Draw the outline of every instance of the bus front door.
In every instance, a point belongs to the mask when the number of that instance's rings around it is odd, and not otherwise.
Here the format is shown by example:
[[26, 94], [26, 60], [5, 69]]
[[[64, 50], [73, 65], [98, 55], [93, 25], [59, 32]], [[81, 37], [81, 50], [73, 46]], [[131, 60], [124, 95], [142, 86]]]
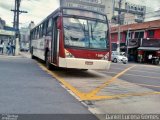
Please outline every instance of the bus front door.
[[54, 65], [57, 65], [58, 59], [58, 51], [59, 43], [57, 38], [58, 36], [58, 31], [56, 23], [56, 19], [53, 18], [53, 26], [52, 39], [52, 47], [51, 56], [52, 60], [51, 60]]

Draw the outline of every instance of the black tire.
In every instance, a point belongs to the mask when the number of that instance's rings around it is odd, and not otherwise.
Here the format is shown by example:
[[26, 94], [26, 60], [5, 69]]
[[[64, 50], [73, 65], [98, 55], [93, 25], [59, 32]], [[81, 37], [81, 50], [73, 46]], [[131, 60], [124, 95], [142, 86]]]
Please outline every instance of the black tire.
[[30, 51], [31, 55], [31, 59], [35, 59], [35, 56], [33, 54], [33, 46], [31, 49], [31, 53]]
[[117, 63], [117, 59], [115, 57], [113, 61], [115, 63]]
[[123, 64], [127, 64], [127, 61], [123, 61]]
[[81, 71], [88, 71], [88, 69], [81, 69]]
[[155, 65], [159, 65], [159, 60], [156, 60], [155, 63]]
[[32, 53], [31, 55], [31, 59], [35, 59], [35, 57]]

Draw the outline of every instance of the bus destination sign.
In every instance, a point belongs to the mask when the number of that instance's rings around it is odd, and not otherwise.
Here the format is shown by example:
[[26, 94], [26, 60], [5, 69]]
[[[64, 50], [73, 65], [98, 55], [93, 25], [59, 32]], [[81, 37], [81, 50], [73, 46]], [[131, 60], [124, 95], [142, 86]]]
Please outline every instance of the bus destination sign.
[[104, 1], [106, 0], [61, 0], [60, 5], [63, 7], [72, 7], [81, 8], [89, 10], [97, 11], [98, 12], [105, 13], [105, 8]]

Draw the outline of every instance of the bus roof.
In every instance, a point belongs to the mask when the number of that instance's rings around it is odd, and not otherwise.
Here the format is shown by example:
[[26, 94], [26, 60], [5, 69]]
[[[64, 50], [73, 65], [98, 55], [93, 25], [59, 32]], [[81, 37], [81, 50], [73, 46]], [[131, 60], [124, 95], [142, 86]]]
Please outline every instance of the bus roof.
[[60, 7], [58, 8], [50, 14], [38, 24], [33, 28], [33, 29], [40, 25], [41, 24], [48, 19], [52, 17], [50, 16], [56, 16], [60, 15], [60, 12], [64, 9], [66, 9], [79, 10], [91, 12], [105, 16], [106, 16], [107, 19], [107, 17], [106, 14], [96, 11], [86, 9], [73, 7]]

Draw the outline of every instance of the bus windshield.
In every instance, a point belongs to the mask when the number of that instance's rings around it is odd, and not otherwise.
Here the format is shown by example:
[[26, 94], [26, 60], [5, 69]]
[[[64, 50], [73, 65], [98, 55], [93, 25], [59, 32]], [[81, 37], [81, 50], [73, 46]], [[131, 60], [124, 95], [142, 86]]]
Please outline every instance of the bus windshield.
[[71, 18], [65, 17], [63, 18], [64, 36], [65, 46], [78, 47], [80, 47], [90, 49], [107, 49], [109, 41], [108, 38], [107, 34], [108, 30], [107, 24], [102, 22], [90, 20], [81, 19], [75, 18]]

